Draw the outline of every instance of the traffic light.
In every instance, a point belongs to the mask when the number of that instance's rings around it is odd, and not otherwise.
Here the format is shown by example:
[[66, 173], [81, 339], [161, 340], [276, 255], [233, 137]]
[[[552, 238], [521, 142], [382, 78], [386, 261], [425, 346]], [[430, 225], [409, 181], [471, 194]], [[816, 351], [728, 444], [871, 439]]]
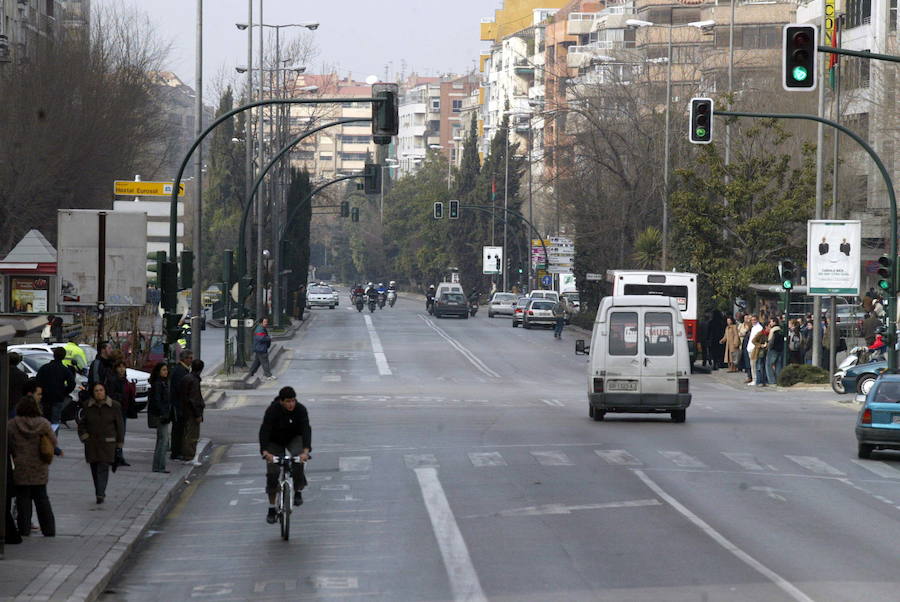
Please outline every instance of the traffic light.
[[881, 256], [878, 260], [879, 266], [878, 273], [880, 278], [878, 284], [878, 285], [881, 290], [889, 292], [893, 290], [893, 282], [894, 278], [893, 269], [893, 263], [888, 256]]
[[498, 273], [502, 272], [501, 265], [501, 258], [498, 254], [496, 257], [496, 269]]
[[814, 25], [786, 24], [783, 29], [783, 88], [788, 91], [804, 91], [815, 90], [817, 83], [817, 27]]
[[789, 291], [793, 289], [796, 271], [795, 264], [789, 260], [782, 260], [779, 265], [779, 270], [782, 282], [782, 286], [785, 290]]
[[449, 216], [448, 214], [449, 219], [459, 219], [459, 200], [450, 200], [449, 203]]
[[179, 325], [180, 316], [176, 313], [165, 313], [163, 317], [163, 325], [166, 333], [168, 345], [174, 344], [181, 336], [181, 329]]
[[349, 201], [342, 201], [340, 204], [340, 217], [345, 218], [350, 216], [350, 210]]
[[434, 219], [442, 219], [443, 215], [443, 202], [435, 202], [433, 211]]
[[354, 222], [359, 222], [360, 215], [360, 211], [358, 207], [353, 207], [351, 210], [351, 221]]
[[689, 137], [690, 142], [696, 144], [709, 144], [712, 140], [712, 127], [713, 101], [709, 98], [693, 98], [690, 103], [689, 114], [689, 122], [690, 126]]
[[245, 275], [240, 278], [238, 282], [238, 298], [241, 302], [245, 300], [251, 295], [253, 286], [253, 279], [250, 275]]
[[180, 275], [181, 279], [180, 284], [180, 290], [186, 290], [192, 288], [193, 284], [194, 264], [193, 266], [194, 256], [193, 251], [185, 250], [181, 252], [180, 267]]
[[381, 99], [372, 103], [372, 130], [373, 140], [375, 144], [383, 145], [390, 144], [392, 138], [398, 134], [399, 125], [398, 104], [399, 88], [396, 83], [378, 83], [372, 85], [372, 97]]
[[366, 163], [364, 169], [364, 190], [365, 194], [378, 194], [382, 189], [381, 179], [382, 171], [380, 164]]
[[166, 261], [161, 264], [162, 271], [159, 274], [160, 287], [161, 291], [161, 304], [166, 312], [175, 312], [177, 307], [178, 279], [178, 264], [174, 261]]

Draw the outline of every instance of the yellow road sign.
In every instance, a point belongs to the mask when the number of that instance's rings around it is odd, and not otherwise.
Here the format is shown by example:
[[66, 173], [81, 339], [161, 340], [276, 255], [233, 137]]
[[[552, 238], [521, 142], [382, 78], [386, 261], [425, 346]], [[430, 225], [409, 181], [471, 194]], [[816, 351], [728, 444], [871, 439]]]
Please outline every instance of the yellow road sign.
[[[173, 182], [149, 182], [127, 181], [114, 181], [114, 194], [126, 196], [171, 196], [174, 184]], [[179, 186], [179, 191], [178, 196], [184, 196], [185, 188], [183, 182]]]

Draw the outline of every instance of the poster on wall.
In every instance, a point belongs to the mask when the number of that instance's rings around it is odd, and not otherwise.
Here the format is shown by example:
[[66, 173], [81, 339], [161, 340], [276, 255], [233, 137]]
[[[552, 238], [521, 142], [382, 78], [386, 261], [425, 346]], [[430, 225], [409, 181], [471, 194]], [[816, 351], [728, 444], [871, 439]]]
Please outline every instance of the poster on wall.
[[844, 295], [859, 296], [861, 264], [861, 222], [857, 220], [808, 220], [807, 256], [807, 272], [808, 294], [821, 296]]
[[12, 312], [32, 313], [48, 311], [48, 290], [49, 282], [47, 278], [39, 277], [21, 277], [19, 278], [11, 278], [10, 289], [10, 307]]

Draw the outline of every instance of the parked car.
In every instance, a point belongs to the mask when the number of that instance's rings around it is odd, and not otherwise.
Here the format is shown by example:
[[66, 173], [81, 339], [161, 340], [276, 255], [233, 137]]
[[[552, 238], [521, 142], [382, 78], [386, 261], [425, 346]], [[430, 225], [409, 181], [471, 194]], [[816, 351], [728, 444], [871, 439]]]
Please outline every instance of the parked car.
[[334, 291], [330, 287], [322, 286], [311, 286], [307, 291], [307, 301], [306, 299], [307, 308], [320, 307], [327, 307], [330, 309], [334, 309], [337, 303]]
[[547, 326], [554, 327], [556, 319], [553, 313], [556, 303], [548, 299], [531, 299], [525, 307], [522, 317], [522, 328], [529, 329], [535, 326]]
[[529, 297], [519, 297], [516, 301], [513, 307], [512, 324], [514, 328], [522, 324], [522, 320], [524, 313], [525, 308], [527, 304], [530, 299]]
[[887, 360], [880, 360], [863, 364], [859, 364], [848, 369], [845, 374], [842, 383], [845, 391], [849, 392], [854, 391], [858, 394], [864, 395], [868, 395], [877, 378], [887, 369]]
[[[18, 353], [22, 356], [22, 361], [16, 366], [21, 370], [30, 378], [36, 377], [38, 370], [53, 359], [52, 350], [31, 349], [26, 346], [15, 345], [9, 347], [9, 351], [14, 351]], [[76, 386], [70, 395], [73, 401], [77, 401], [79, 391], [86, 385], [87, 379], [84, 375], [76, 374]], [[13, 405], [18, 402], [18, 398], [9, 402]], [[43, 347], [50, 347], [46, 345]]]
[[435, 318], [439, 318], [447, 316], [456, 316], [468, 319], [469, 315], [469, 308], [467, 300], [462, 293], [442, 293], [435, 301], [434, 305], [433, 314]]
[[855, 428], [855, 432], [858, 443], [858, 457], [864, 459], [870, 458], [873, 451], [877, 449], [900, 449], [900, 375], [894, 374], [884, 374], [873, 382], [858, 415]]
[[[137, 366], [140, 371], [150, 373], [157, 363], [166, 361], [164, 349], [166, 334], [141, 331], [135, 345], [133, 332], [116, 332], [111, 341], [112, 345], [119, 350], [128, 365]], [[182, 347], [174, 342], [175, 350], [174, 354], [177, 359]]]
[[515, 304], [517, 297], [514, 293], [498, 292], [491, 297], [488, 306], [488, 317], [492, 318], [496, 315], [512, 315], [514, 312]]

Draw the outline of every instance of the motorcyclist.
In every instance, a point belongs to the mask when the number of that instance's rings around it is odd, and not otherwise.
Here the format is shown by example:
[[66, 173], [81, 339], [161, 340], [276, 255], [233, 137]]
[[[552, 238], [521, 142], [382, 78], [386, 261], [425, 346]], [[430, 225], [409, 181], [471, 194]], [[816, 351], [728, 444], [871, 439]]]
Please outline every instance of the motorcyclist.
[[375, 301], [377, 302], [379, 295], [378, 289], [371, 284], [373, 283], [369, 283], [369, 285], [365, 293], [369, 300], [370, 301]]
[[396, 281], [391, 280], [388, 285], [387, 289], [389, 292], [392, 291], [396, 292]]
[[430, 310], [434, 302], [436, 291], [434, 285], [430, 285], [428, 290], [426, 292], [426, 310]]
[[363, 296], [365, 293], [365, 289], [361, 286], [362, 285], [358, 283], [353, 286], [352, 291], [353, 301], [355, 302], [356, 298]]

